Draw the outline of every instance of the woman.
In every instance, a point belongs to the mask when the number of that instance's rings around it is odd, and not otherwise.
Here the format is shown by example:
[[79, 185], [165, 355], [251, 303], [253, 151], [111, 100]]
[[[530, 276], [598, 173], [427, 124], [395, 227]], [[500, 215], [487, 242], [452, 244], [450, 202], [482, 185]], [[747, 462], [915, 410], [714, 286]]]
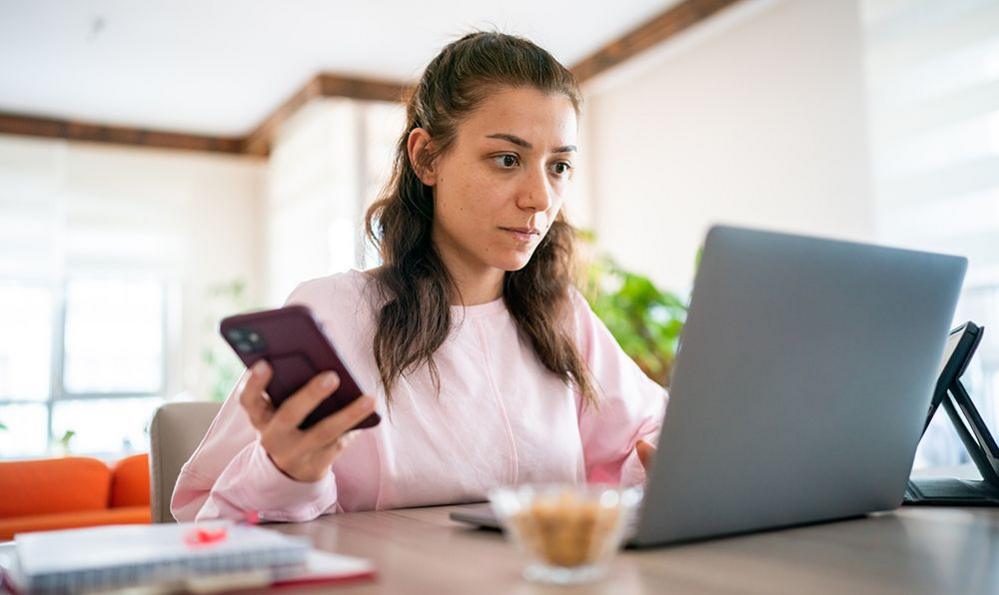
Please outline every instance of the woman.
[[[547, 52], [526, 40], [497, 33], [472, 33], [444, 48], [427, 68], [407, 105], [407, 126], [398, 144], [392, 179], [367, 216], [368, 233], [380, 250], [384, 265], [372, 271], [352, 271], [302, 283], [287, 300], [312, 308], [360, 386], [376, 389], [304, 433], [296, 428], [305, 415], [338, 386], [335, 373], [322, 374], [274, 410], [263, 392], [271, 373], [264, 363], [244, 375], [178, 479], [171, 507], [176, 519], [239, 518], [252, 511], [268, 521], [307, 521], [321, 514], [483, 500], [493, 486], [538, 481], [640, 483], [662, 421], [667, 396], [622, 351], [571, 284], [573, 230], [560, 211], [572, 180], [580, 97], [574, 77]], [[375, 409], [384, 421], [370, 430], [347, 431]]]

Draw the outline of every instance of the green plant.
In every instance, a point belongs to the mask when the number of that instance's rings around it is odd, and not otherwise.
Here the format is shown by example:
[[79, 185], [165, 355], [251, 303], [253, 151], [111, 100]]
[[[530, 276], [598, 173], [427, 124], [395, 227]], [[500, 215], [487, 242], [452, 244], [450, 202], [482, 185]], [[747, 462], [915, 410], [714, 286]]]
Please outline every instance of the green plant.
[[63, 436], [56, 441], [63, 456], [68, 456], [71, 452], [71, 442], [76, 433], [76, 432], [72, 430], [68, 430], [64, 432]]
[[[604, 322], [621, 347], [651, 379], [664, 386], [668, 385], [676, 350], [687, 312], [687, 304], [674, 294], [659, 288], [647, 277], [626, 270], [607, 254], [587, 256], [581, 276], [581, 291], [598, 317]], [[591, 253], [595, 240], [593, 233], [584, 231], [579, 235]]]
[[237, 278], [210, 286], [207, 291], [207, 305], [208, 313], [204, 321], [203, 331], [207, 341], [201, 352], [201, 359], [209, 371], [210, 376], [208, 395], [211, 400], [222, 402], [228, 396], [243, 369], [243, 365], [220, 336], [217, 330], [219, 321], [222, 317], [250, 309], [251, 305], [248, 299], [246, 282], [242, 279]]

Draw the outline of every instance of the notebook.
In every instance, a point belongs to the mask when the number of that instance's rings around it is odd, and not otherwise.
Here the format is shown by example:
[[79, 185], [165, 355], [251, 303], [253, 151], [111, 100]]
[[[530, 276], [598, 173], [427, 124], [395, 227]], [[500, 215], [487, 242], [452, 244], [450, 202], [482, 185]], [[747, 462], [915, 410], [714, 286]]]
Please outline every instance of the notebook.
[[192, 535], [203, 535], [206, 524], [183, 523], [155, 525], [125, 525], [17, 534], [14, 543], [14, 567], [9, 573], [19, 590], [29, 592], [59, 593], [102, 590], [154, 583], [181, 582], [190, 578], [233, 574], [264, 569], [279, 575], [293, 575], [295, 570], [304, 568], [310, 548], [309, 541], [255, 526], [214, 523], [211, 527], [211, 539], [192, 539]]
[[[276, 570], [268, 569], [221, 574], [189, 576], [180, 580], [122, 587], [122, 591], [152, 587], [154, 592], [193, 592], [204, 593], [264, 587], [276, 587], [347, 584], [377, 579], [376, 568], [370, 560], [325, 552], [311, 548], [306, 557], [305, 567], [282, 567]], [[27, 591], [16, 577], [16, 552], [13, 541], [0, 544], [0, 593], [20, 594]], [[94, 589], [105, 592], [109, 587]]]
[[372, 562], [366, 559], [346, 556], [319, 551], [314, 549], [309, 551], [306, 561], [306, 567], [288, 572], [280, 571], [271, 577], [267, 584], [274, 587], [280, 587], [319, 584], [348, 583], [376, 579], [376, 571]]

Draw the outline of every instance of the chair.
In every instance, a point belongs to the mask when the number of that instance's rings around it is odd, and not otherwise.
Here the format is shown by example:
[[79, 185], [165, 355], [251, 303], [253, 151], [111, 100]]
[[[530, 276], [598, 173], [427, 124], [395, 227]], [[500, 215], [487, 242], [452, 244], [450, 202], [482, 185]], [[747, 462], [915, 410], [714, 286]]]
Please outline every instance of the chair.
[[175, 402], [161, 406], [154, 415], [150, 428], [151, 455], [150, 460], [150, 470], [152, 522], [157, 523], [175, 522], [170, 512], [170, 501], [177, 478], [183, 465], [190, 457], [206, 433], [211, 423], [221, 407], [221, 403], [211, 402]]

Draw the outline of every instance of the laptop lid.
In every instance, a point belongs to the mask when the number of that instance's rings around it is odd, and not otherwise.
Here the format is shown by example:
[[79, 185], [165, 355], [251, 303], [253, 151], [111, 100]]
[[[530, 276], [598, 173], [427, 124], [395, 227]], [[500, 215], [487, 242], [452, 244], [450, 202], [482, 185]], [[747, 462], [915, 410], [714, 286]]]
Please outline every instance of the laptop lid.
[[966, 268], [965, 258], [807, 237], [719, 226], [708, 233], [672, 378], [670, 400], [633, 543], [640, 545], [667, 543], [858, 516], [900, 505]]

